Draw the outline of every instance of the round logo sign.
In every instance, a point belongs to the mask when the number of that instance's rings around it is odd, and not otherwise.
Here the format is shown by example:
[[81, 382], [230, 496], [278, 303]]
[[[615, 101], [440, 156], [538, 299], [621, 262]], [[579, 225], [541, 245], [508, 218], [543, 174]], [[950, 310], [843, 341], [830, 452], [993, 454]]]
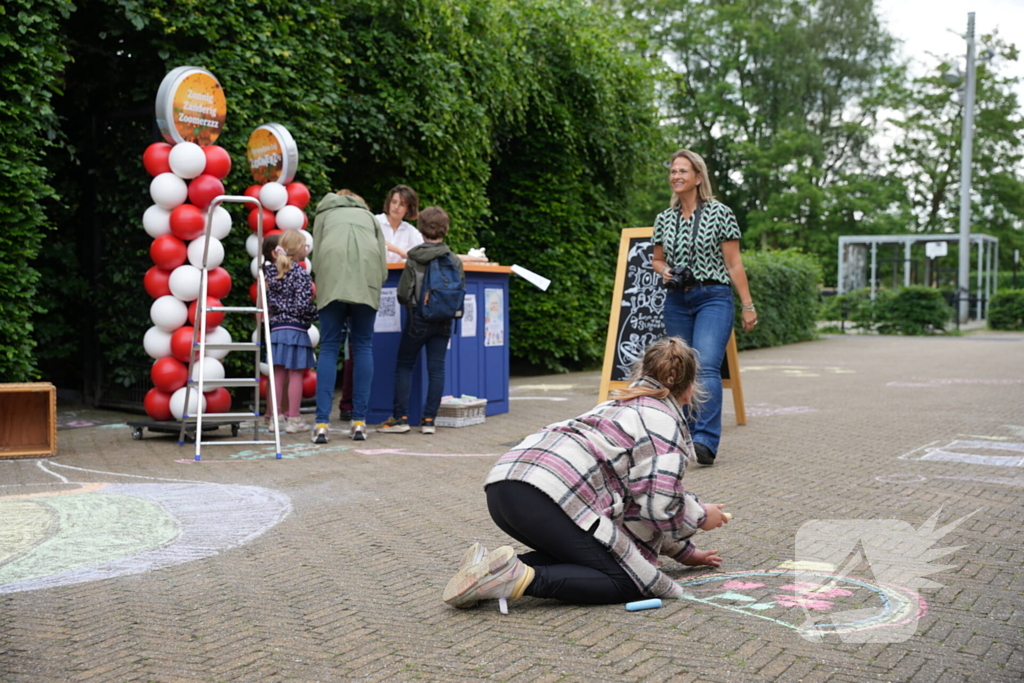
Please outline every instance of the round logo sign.
[[207, 70], [195, 67], [184, 66], [174, 69], [165, 76], [159, 88], [156, 101], [156, 118], [159, 129], [167, 142], [174, 144], [181, 142], [192, 142], [206, 147], [216, 141], [223, 129], [227, 110], [225, 97], [221, 86], [215, 76]]
[[294, 178], [298, 162], [298, 154], [297, 147], [289, 131], [282, 124], [270, 123], [257, 127], [250, 136], [247, 147], [247, 158], [254, 180], [260, 184], [275, 181], [284, 184], [291, 182]]

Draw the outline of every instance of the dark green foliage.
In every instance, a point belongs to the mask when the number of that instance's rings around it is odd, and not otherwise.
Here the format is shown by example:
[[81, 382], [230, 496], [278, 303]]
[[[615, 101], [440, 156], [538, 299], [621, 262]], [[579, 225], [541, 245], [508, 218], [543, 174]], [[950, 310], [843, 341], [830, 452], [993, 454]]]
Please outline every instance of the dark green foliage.
[[990, 304], [988, 321], [991, 328], [997, 330], [1007, 330], [1024, 331], [1024, 289], [1011, 290], [1001, 290], [993, 296]]
[[821, 309], [818, 319], [831, 321], [848, 320], [857, 328], [866, 331], [876, 331], [881, 334], [921, 335], [943, 332], [953, 318], [954, 313], [941, 290], [922, 286], [911, 286], [898, 289], [877, 289], [874, 301], [870, 300], [870, 290], [866, 288], [830, 298]]
[[0, 382], [27, 381], [38, 377], [32, 315], [45, 310], [38, 296], [39, 271], [29, 265], [39, 252], [46, 232], [53, 227], [45, 212], [57, 200], [45, 159], [61, 141], [62, 136], [52, 102], [60, 93], [62, 72], [68, 57], [61, 42], [54, 40], [61, 18], [69, 15], [74, 8], [70, 2], [59, 0], [6, 0], [0, 8], [0, 86], [4, 112], [0, 119], [0, 199], [5, 211], [3, 228], [0, 234]]
[[817, 317], [818, 284], [821, 279], [821, 268], [814, 258], [793, 250], [744, 253], [743, 259], [752, 298], [757, 308], [759, 322], [751, 333], [743, 332], [740, 303], [736, 297], [736, 315], [737, 345], [740, 350], [780, 345], [809, 340], [814, 337]]

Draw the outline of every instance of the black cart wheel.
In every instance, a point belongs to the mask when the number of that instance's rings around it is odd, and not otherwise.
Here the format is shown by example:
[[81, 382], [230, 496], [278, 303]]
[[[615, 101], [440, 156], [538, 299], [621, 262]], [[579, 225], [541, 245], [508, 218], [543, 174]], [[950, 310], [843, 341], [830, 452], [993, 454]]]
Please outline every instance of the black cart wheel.
[[232, 423], [231, 426], [231, 433], [232, 437], [237, 437], [239, 433], [239, 424], [237, 423]]
[[133, 440], [143, 440], [143, 430], [140, 426], [132, 429], [131, 435]]

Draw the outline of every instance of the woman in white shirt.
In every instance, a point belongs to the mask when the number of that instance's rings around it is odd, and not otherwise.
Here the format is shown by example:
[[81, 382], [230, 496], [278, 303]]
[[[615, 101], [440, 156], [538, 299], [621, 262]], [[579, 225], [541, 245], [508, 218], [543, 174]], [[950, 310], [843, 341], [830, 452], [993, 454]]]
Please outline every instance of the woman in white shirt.
[[406, 221], [418, 219], [418, 194], [411, 188], [404, 185], [397, 185], [388, 192], [384, 204], [384, 213], [377, 214], [376, 218], [382, 228], [386, 245], [388, 262], [399, 262], [407, 259], [408, 250], [424, 241], [418, 229]]

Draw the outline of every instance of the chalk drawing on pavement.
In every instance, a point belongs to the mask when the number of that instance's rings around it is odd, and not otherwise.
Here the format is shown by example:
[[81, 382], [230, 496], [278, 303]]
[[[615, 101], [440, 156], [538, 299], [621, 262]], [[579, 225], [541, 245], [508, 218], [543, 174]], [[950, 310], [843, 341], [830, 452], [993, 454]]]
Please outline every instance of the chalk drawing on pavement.
[[910, 380], [888, 382], [885, 386], [896, 387], [921, 388], [934, 388], [958, 385], [1008, 386], [1024, 384], [1024, 379], [981, 379], [959, 378], [913, 378]]
[[834, 364], [830, 365], [816, 366], [805, 364], [762, 364], [758, 365], [748, 365], [741, 367], [741, 373], [768, 371], [777, 372], [784, 375], [796, 377], [818, 377], [824, 374], [855, 374], [856, 371]]
[[894, 474], [875, 477], [878, 482], [897, 484], [913, 484], [925, 482], [929, 479], [962, 481], [1000, 485], [1018, 488], [1024, 488], [1024, 477], [983, 477], [961, 476], [927, 476], [911, 474]]
[[914, 624], [927, 610], [927, 604], [919, 594], [906, 588], [862, 579], [826, 571], [781, 569], [762, 571], [749, 571], [699, 576], [677, 582], [684, 590], [683, 599], [765, 620], [796, 631], [805, 639], [816, 641], [829, 634], [838, 634], [845, 642], [888, 642], [886, 631]]
[[[283, 520], [291, 511], [290, 499], [283, 494], [257, 486], [228, 485], [92, 471], [41, 460], [37, 466], [55, 479], [49, 486], [0, 485], [0, 584], [0, 594], [43, 589], [147, 572], [198, 560], [250, 542]], [[107, 482], [74, 482], [49, 467], [101, 475]], [[123, 484], [109, 481], [120, 478], [131, 479]]]
[[938, 462], [947, 462], [976, 465], [1011, 467], [1024, 467], [1024, 443], [992, 439], [956, 438], [933, 441], [899, 456], [899, 459]]

